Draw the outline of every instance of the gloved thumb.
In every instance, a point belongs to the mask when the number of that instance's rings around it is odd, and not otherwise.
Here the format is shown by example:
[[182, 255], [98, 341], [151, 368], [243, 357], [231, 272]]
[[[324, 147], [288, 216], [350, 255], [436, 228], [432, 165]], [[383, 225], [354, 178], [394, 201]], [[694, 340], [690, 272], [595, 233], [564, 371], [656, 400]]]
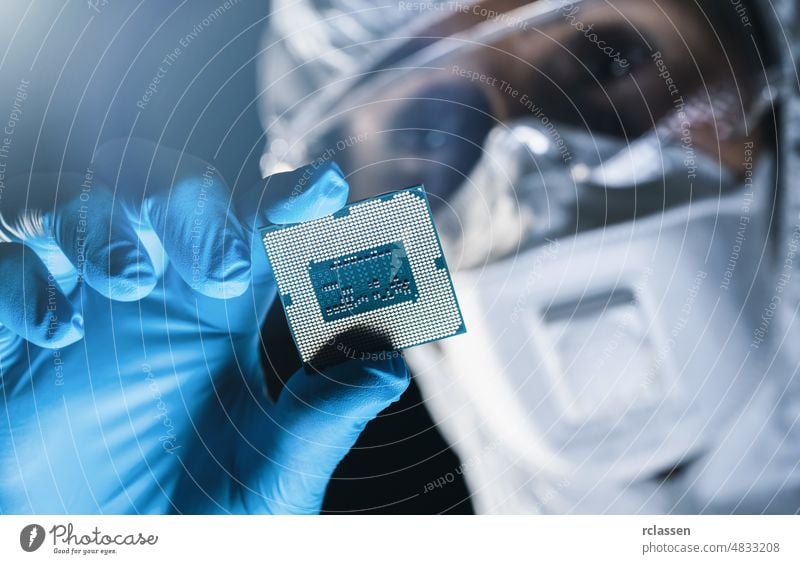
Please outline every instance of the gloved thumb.
[[328, 483], [340, 461], [352, 447], [368, 422], [400, 397], [409, 384], [409, 374], [405, 363], [398, 353], [385, 353], [392, 358], [381, 360], [351, 360], [321, 371], [303, 368], [290, 379], [280, 396], [273, 416], [277, 431], [272, 437], [267, 451], [264, 471], [259, 473], [251, 490], [261, 494], [249, 496], [248, 511], [261, 512], [266, 504], [269, 511], [277, 513], [319, 513]]

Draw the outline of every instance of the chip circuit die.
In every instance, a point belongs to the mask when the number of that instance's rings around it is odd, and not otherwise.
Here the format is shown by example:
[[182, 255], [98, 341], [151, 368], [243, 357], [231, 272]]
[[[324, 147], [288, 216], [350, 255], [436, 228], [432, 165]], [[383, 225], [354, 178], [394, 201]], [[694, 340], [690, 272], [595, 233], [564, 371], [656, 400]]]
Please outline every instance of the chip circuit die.
[[303, 223], [266, 227], [261, 233], [290, 329], [303, 361], [321, 365], [347, 358], [367, 358], [376, 352], [397, 350], [463, 333], [465, 328], [423, 186], [418, 186], [350, 204], [332, 215]]

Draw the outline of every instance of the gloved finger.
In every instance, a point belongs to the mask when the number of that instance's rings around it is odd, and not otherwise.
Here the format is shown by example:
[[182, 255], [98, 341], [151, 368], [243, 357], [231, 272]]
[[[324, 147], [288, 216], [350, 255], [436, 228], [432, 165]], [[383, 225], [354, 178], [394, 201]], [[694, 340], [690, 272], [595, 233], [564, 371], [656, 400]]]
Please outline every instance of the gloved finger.
[[348, 195], [349, 187], [339, 166], [334, 161], [319, 161], [288, 172], [273, 174], [236, 197], [236, 201], [243, 224], [251, 230], [255, 231], [270, 224], [288, 224], [311, 220], [333, 213], [345, 205]]
[[103, 146], [95, 157], [99, 174], [112, 181], [125, 196], [132, 209], [141, 212], [133, 217], [141, 229], [151, 230], [157, 236], [170, 263], [185, 282], [196, 291], [213, 298], [228, 298], [241, 295], [250, 283], [250, 254], [242, 228], [233, 210], [229, 188], [219, 172], [211, 165], [196, 157], [140, 139], [113, 141]]
[[0, 295], [0, 323], [9, 330], [36, 345], [48, 348], [59, 348], [72, 344], [83, 337], [83, 318], [75, 310], [37, 254], [27, 246], [17, 243], [0, 243], [0, 279], [3, 285], [3, 291]]
[[409, 374], [404, 361], [397, 353], [389, 353], [392, 357], [384, 360], [351, 360], [329, 368], [322, 373], [301, 369], [291, 378], [279, 398], [272, 417], [277, 430], [271, 438], [263, 465], [254, 467], [248, 486], [258, 494], [250, 494], [246, 502], [248, 511], [261, 512], [266, 510], [283, 513], [319, 513], [328, 482], [340, 461], [352, 447], [368, 422], [400, 397], [409, 384]]
[[155, 232], [159, 238], [172, 265], [187, 284], [193, 289], [209, 297], [226, 299], [240, 295], [247, 289], [250, 280], [250, 258], [243, 231], [235, 215], [230, 212], [229, 191], [226, 184], [214, 169], [183, 174], [169, 193], [160, 193], [148, 198], [148, 216]]
[[[66, 256], [89, 285], [108, 298], [121, 301], [137, 300], [149, 294], [157, 282], [157, 277], [149, 256], [120, 205], [116, 205], [110, 191], [103, 186], [95, 185], [58, 208], [52, 220], [52, 230], [59, 245]], [[61, 182], [70, 181], [62, 177]]]

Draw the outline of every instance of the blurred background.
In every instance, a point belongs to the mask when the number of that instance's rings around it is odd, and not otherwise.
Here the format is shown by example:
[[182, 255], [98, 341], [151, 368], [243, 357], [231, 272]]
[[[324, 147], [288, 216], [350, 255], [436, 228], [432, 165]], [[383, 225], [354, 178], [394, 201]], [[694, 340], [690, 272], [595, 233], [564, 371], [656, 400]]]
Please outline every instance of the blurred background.
[[[14, 136], [16, 159], [5, 175], [89, 159], [96, 144], [69, 141], [140, 136], [178, 147], [215, 165], [235, 191], [267, 176], [319, 159], [339, 162], [351, 187], [351, 201], [424, 182], [468, 327], [468, 335], [406, 352], [415, 379], [400, 401], [372, 422], [333, 476], [323, 510], [329, 513], [467, 513], [740, 512], [795, 513], [800, 510], [798, 461], [796, 313], [800, 300], [795, 259], [800, 201], [790, 183], [800, 165], [800, 126], [796, 63], [798, 25], [795, 1], [646, 0], [415, 2], [200, 0], [179, 2], [91, 0], [65, 3], [42, 1], [7, 5], [0, 25], [0, 99], [13, 99], [22, 79], [32, 83], [24, 112], [42, 119]], [[277, 302], [263, 328], [268, 391], [275, 398], [300, 362]]]

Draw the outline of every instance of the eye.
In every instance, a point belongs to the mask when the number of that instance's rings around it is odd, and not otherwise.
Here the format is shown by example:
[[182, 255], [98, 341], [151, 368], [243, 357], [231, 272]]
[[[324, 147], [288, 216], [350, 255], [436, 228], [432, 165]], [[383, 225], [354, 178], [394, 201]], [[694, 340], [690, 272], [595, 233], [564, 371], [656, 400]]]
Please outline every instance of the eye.
[[601, 84], [606, 85], [627, 77], [634, 73], [647, 60], [647, 53], [646, 48], [639, 36], [627, 29], [611, 28], [600, 28], [597, 32], [597, 37], [608, 37], [609, 39], [598, 39], [596, 43], [587, 39], [581, 49], [579, 55], [593, 78]]
[[621, 25], [596, 26], [588, 38], [584, 33], [571, 32], [562, 45], [536, 57], [534, 63], [540, 72], [530, 74], [526, 90], [542, 109], [553, 121], [579, 127], [585, 127], [593, 132], [622, 137], [638, 135], [652, 127], [647, 100], [643, 99], [636, 81], [648, 67], [648, 47], [639, 34]]

